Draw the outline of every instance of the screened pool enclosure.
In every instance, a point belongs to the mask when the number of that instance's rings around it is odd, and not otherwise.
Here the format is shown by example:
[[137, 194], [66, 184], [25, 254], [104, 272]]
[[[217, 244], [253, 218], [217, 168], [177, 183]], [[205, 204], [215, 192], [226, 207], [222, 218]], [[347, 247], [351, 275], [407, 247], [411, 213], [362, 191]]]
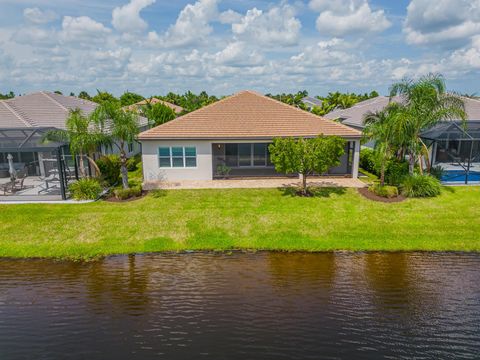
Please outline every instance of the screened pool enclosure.
[[77, 159], [69, 155], [67, 144], [59, 142], [44, 142], [43, 137], [51, 128], [9, 128], [0, 130], [0, 201], [45, 200], [65, 200], [68, 196], [68, 186], [70, 182], [78, 179]]
[[480, 121], [469, 121], [465, 123], [454, 121], [442, 123], [423, 133], [422, 137], [431, 149], [431, 161], [434, 166], [442, 166], [444, 173], [442, 180], [447, 183], [463, 183], [467, 184], [480, 182]]

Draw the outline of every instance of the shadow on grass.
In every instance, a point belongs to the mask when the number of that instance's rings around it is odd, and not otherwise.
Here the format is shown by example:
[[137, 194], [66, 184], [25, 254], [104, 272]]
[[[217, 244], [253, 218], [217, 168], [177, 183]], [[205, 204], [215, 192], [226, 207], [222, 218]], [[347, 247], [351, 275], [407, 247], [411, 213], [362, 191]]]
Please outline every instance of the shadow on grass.
[[162, 198], [167, 196], [167, 191], [162, 189], [155, 189], [157, 190], [152, 190], [149, 192], [151, 197], [156, 198]]
[[452, 193], [452, 194], [456, 192], [455, 188], [451, 186], [443, 186], [442, 189], [442, 191], [449, 192], [447, 193]]
[[300, 192], [300, 188], [296, 187], [285, 187], [277, 189], [282, 192], [282, 196], [299, 197], [311, 197], [324, 198], [328, 198], [332, 195], [343, 195], [347, 192], [346, 188], [340, 187], [308, 187], [308, 196], [303, 196]]

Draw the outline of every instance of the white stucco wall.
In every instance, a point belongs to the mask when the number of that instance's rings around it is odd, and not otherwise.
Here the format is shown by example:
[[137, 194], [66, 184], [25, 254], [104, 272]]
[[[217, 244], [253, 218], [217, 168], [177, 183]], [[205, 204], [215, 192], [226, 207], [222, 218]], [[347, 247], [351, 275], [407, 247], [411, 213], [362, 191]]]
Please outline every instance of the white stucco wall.
[[[159, 140], [142, 140], [142, 155], [144, 178], [146, 182], [166, 181], [185, 180], [212, 180], [213, 176], [212, 163], [212, 150], [211, 141], [204, 141], [200, 140], [196, 141], [176, 140], [169, 141]], [[158, 151], [159, 147], [174, 147], [172, 146], [196, 147], [197, 155], [197, 167], [193, 168], [160, 168], [159, 165]]]

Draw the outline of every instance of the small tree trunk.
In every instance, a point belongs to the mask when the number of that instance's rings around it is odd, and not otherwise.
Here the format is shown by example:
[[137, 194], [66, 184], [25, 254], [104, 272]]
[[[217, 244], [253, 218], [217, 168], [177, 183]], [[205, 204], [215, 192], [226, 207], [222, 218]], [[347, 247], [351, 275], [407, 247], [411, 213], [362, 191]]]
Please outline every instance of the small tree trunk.
[[385, 184], [385, 162], [386, 161], [382, 160], [381, 168], [380, 181], [380, 185], [383, 187]]
[[302, 193], [303, 195], [307, 195], [307, 175], [308, 174], [304, 173], [302, 175]]
[[82, 178], [86, 178], [85, 168], [84, 165], [83, 152], [79, 152], [79, 169], [81, 177]]
[[414, 168], [416, 160], [416, 156], [415, 152], [411, 152], [410, 154], [409, 163], [409, 174], [412, 175], [414, 174]]
[[128, 189], [129, 188], [128, 181], [128, 172], [126, 164], [127, 160], [127, 157], [125, 152], [123, 149], [123, 143], [122, 145], [122, 149], [120, 154], [121, 166], [121, 170], [122, 184], [124, 189]]
[[423, 163], [422, 159], [423, 159], [422, 155], [419, 155], [418, 157], [419, 169], [420, 175], [423, 175]]

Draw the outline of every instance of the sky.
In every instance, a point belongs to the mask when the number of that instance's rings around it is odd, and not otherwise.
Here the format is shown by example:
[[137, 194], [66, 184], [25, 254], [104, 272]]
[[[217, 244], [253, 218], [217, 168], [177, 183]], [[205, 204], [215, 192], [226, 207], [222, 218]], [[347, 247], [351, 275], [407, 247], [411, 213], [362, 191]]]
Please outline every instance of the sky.
[[477, 93], [480, 79], [480, 0], [241, 0], [0, 0], [0, 92], [28, 93], [40, 90], [71, 92], [103, 90], [118, 95], [128, 90], [148, 96], [170, 92], [203, 91], [217, 95], [226, 95], [245, 89], [269, 93], [294, 92], [306, 89], [312, 95], [324, 95], [332, 91], [368, 92], [374, 89], [386, 95], [390, 84], [406, 78], [414, 78], [432, 72], [444, 74], [449, 90], [471, 94]]

